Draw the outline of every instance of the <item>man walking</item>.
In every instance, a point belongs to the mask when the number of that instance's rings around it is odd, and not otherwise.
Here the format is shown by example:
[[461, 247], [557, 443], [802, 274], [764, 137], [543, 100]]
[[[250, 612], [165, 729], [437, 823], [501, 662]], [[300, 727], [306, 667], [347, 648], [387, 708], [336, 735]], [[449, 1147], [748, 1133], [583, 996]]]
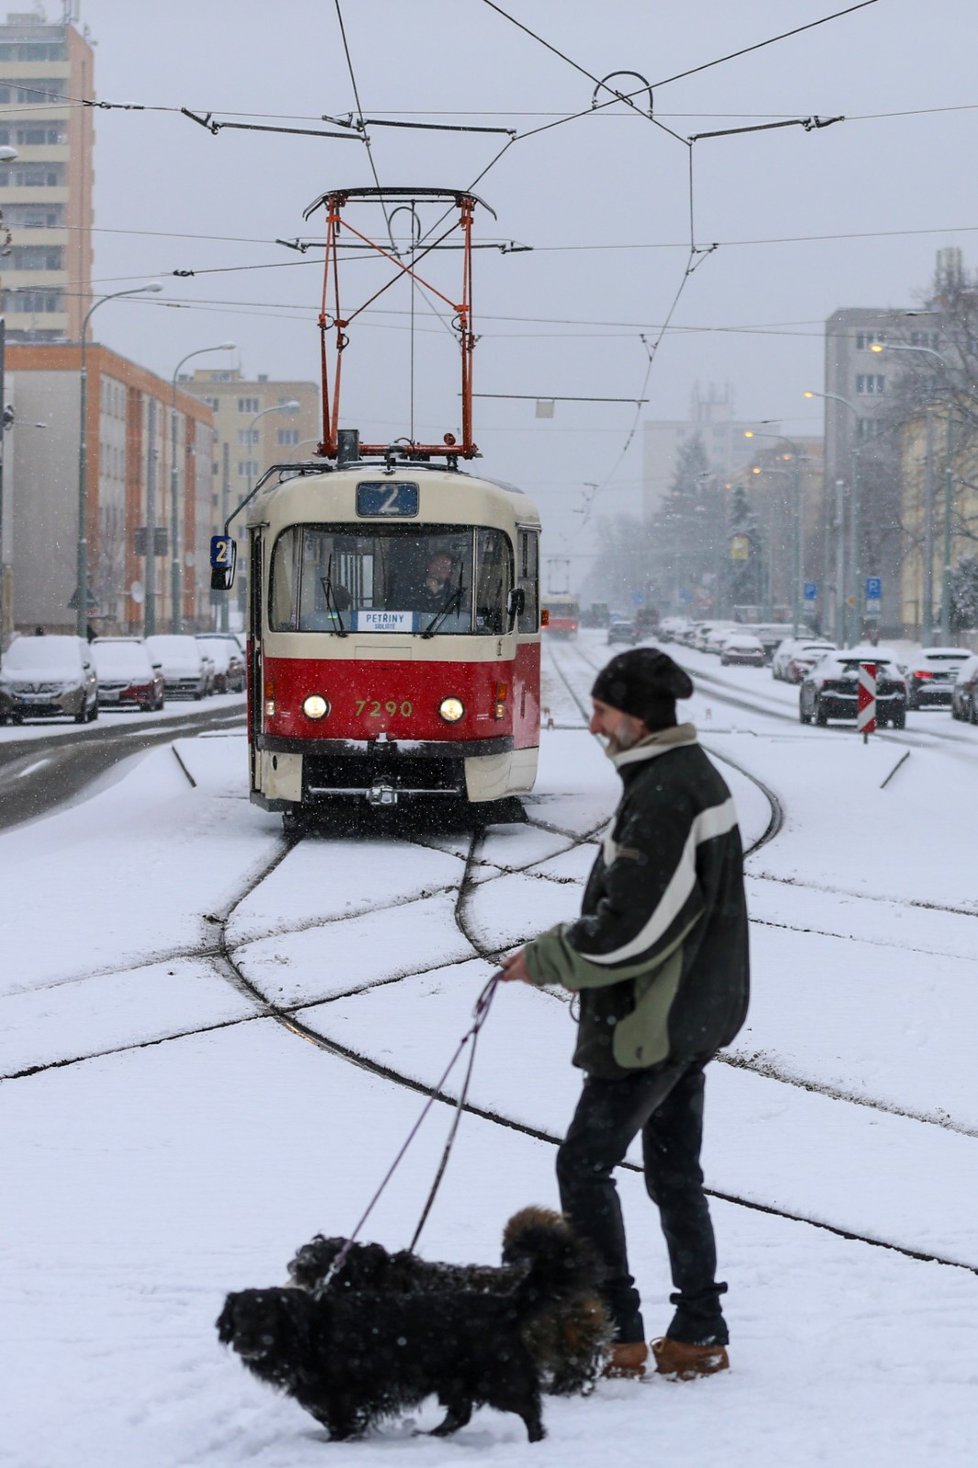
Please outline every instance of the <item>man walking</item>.
[[585, 1072], [583, 1089], [569, 1132], [556, 1157], [562, 1210], [581, 1234], [591, 1240], [605, 1269], [602, 1291], [617, 1332], [606, 1375], [642, 1376], [648, 1355], [638, 1293], [629, 1269], [621, 1210], [613, 1172], [641, 1132], [646, 1189], [659, 1211], [672, 1271], [674, 1314], [665, 1336], [651, 1342], [655, 1367], [661, 1373], [687, 1378], [726, 1369], [728, 1333], [719, 1299], [728, 1286], [716, 1280], [716, 1249], [700, 1164], [705, 1066], [741, 1028], [747, 1008], [749, 976], [742, 845], [730, 791], [701, 748], [693, 724], [676, 724], [676, 700], [693, 694], [691, 679], [667, 654], [647, 646], [620, 653], [599, 673], [592, 690], [591, 732], [602, 737], [625, 787], [586, 886], [580, 919], [548, 931], [505, 960], [501, 978], [576, 992], [580, 1006], [574, 1064]]

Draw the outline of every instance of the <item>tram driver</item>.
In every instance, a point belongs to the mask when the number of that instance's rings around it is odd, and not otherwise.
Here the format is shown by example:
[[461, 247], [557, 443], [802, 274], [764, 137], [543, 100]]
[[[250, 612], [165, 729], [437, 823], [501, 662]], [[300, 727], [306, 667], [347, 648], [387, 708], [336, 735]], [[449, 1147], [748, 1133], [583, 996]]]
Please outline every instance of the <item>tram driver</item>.
[[429, 556], [425, 569], [423, 582], [413, 598], [416, 610], [433, 612], [443, 610], [458, 582], [458, 573], [451, 555], [443, 550]]

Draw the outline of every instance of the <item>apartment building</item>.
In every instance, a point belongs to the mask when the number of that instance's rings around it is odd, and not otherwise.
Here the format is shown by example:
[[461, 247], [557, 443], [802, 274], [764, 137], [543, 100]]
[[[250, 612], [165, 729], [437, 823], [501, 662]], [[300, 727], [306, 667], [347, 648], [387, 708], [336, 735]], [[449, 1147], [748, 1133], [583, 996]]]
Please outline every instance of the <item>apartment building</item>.
[[[86, 380], [88, 621], [96, 633], [168, 631], [175, 624], [197, 631], [212, 625], [208, 539], [212, 532], [213, 414], [207, 405], [102, 345], [88, 344], [85, 355]], [[9, 510], [3, 539], [10, 621], [14, 629], [74, 630], [78, 600], [79, 464], [82, 348], [77, 344], [11, 343], [6, 351], [6, 395], [16, 414], [5, 443], [4, 501]], [[180, 605], [175, 619], [172, 588], [177, 586]]]
[[749, 430], [758, 434], [777, 435], [779, 424], [736, 419], [732, 391], [729, 383], [721, 389], [711, 383], [704, 391], [698, 383], [692, 394], [689, 418], [680, 420], [648, 420], [643, 425], [643, 510], [646, 520], [650, 520], [662, 506], [672, 485], [682, 445], [697, 434], [701, 436], [711, 470], [726, 481], [752, 462], [757, 452], [757, 444], [746, 437], [745, 432]]
[[93, 48], [71, 21], [77, 7], [65, 0], [62, 23], [48, 25], [39, 12], [9, 13], [0, 28], [0, 149], [13, 150], [0, 160], [0, 228], [10, 234], [3, 266], [2, 306], [8, 341], [78, 341], [91, 290], [92, 261], [94, 109], [77, 105], [77, 99], [93, 97]]

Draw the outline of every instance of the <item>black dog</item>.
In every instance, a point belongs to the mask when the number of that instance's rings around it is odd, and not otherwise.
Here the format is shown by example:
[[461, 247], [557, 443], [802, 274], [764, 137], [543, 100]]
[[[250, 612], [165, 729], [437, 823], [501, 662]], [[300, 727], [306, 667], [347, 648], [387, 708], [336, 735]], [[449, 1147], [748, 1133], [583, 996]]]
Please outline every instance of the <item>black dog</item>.
[[574, 1234], [562, 1214], [532, 1206], [513, 1215], [503, 1231], [501, 1267], [430, 1262], [407, 1250], [391, 1254], [378, 1243], [352, 1244], [335, 1274], [330, 1271], [348, 1240], [317, 1235], [299, 1250], [287, 1266], [290, 1279], [300, 1288], [317, 1295], [327, 1281], [327, 1291], [367, 1290], [397, 1294], [450, 1290], [508, 1295], [534, 1269], [542, 1308], [525, 1324], [524, 1340], [537, 1365], [543, 1391], [556, 1395], [578, 1394], [594, 1384], [605, 1358], [614, 1331], [596, 1289], [598, 1266], [590, 1246]]
[[[467, 1424], [477, 1404], [519, 1414], [532, 1442], [544, 1437], [540, 1402], [542, 1355], [557, 1355], [556, 1369], [574, 1370], [583, 1381], [585, 1357], [593, 1362], [588, 1379], [592, 1379], [601, 1360], [598, 1345], [583, 1346], [575, 1332], [581, 1320], [592, 1341], [597, 1336], [593, 1316], [580, 1308], [594, 1284], [589, 1258], [560, 1215], [529, 1209], [506, 1227], [516, 1261], [497, 1270], [428, 1264], [407, 1253], [391, 1256], [375, 1244], [352, 1250], [333, 1281], [322, 1282], [343, 1241], [313, 1240], [289, 1266], [299, 1287], [247, 1290], [229, 1295], [217, 1324], [220, 1341], [231, 1345], [255, 1376], [287, 1391], [337, 1438], [349, 1438], [383, 1417], [417, 1407], [426, 1396], [436, 1395], [447, 1413], [433, 1435], [446, 1435]], [[561, 1356], [554, 1343], [552, 1318], [570, 1305], [575, 1331], [565, 1319], [557, 1335], [573, 1336]], [[361, 1284], [348, 1264], [361, 1252], [370, 1280]], [[394, 1263], [392, 1274], [400, 1283], [390, 1288], [383, 1278], [381, 1255]], [[599, 1306], [602, 1348], [608, 1337], [607, 1322]], [[314, 1265], [309, 1251], [319, 1252], [324, 1269]], [[414, 1283], [405, 1287], [411, 1268], [414, 1264]]]

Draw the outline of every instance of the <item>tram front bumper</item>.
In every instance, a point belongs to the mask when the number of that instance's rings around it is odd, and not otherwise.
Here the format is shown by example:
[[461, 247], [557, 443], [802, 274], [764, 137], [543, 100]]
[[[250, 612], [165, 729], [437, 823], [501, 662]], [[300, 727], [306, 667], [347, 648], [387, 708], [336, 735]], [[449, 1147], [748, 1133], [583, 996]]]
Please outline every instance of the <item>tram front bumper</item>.
[[[298, 804], [307, 807], [328, 804], [338, 799], [361, 798], [373, 807], [392, 807], [403, 799], [422, 798], [478, 799], [471, 776], [473, 764], [508, 764], [513, 748], [512, 735], [475, 741], [403, 741], [295, 740], [264, 736], [256, 743], [256, 778], [251, 797], [268, 810], [287, 810]], [[493, 798], [488, 789], [482, 799]]]

